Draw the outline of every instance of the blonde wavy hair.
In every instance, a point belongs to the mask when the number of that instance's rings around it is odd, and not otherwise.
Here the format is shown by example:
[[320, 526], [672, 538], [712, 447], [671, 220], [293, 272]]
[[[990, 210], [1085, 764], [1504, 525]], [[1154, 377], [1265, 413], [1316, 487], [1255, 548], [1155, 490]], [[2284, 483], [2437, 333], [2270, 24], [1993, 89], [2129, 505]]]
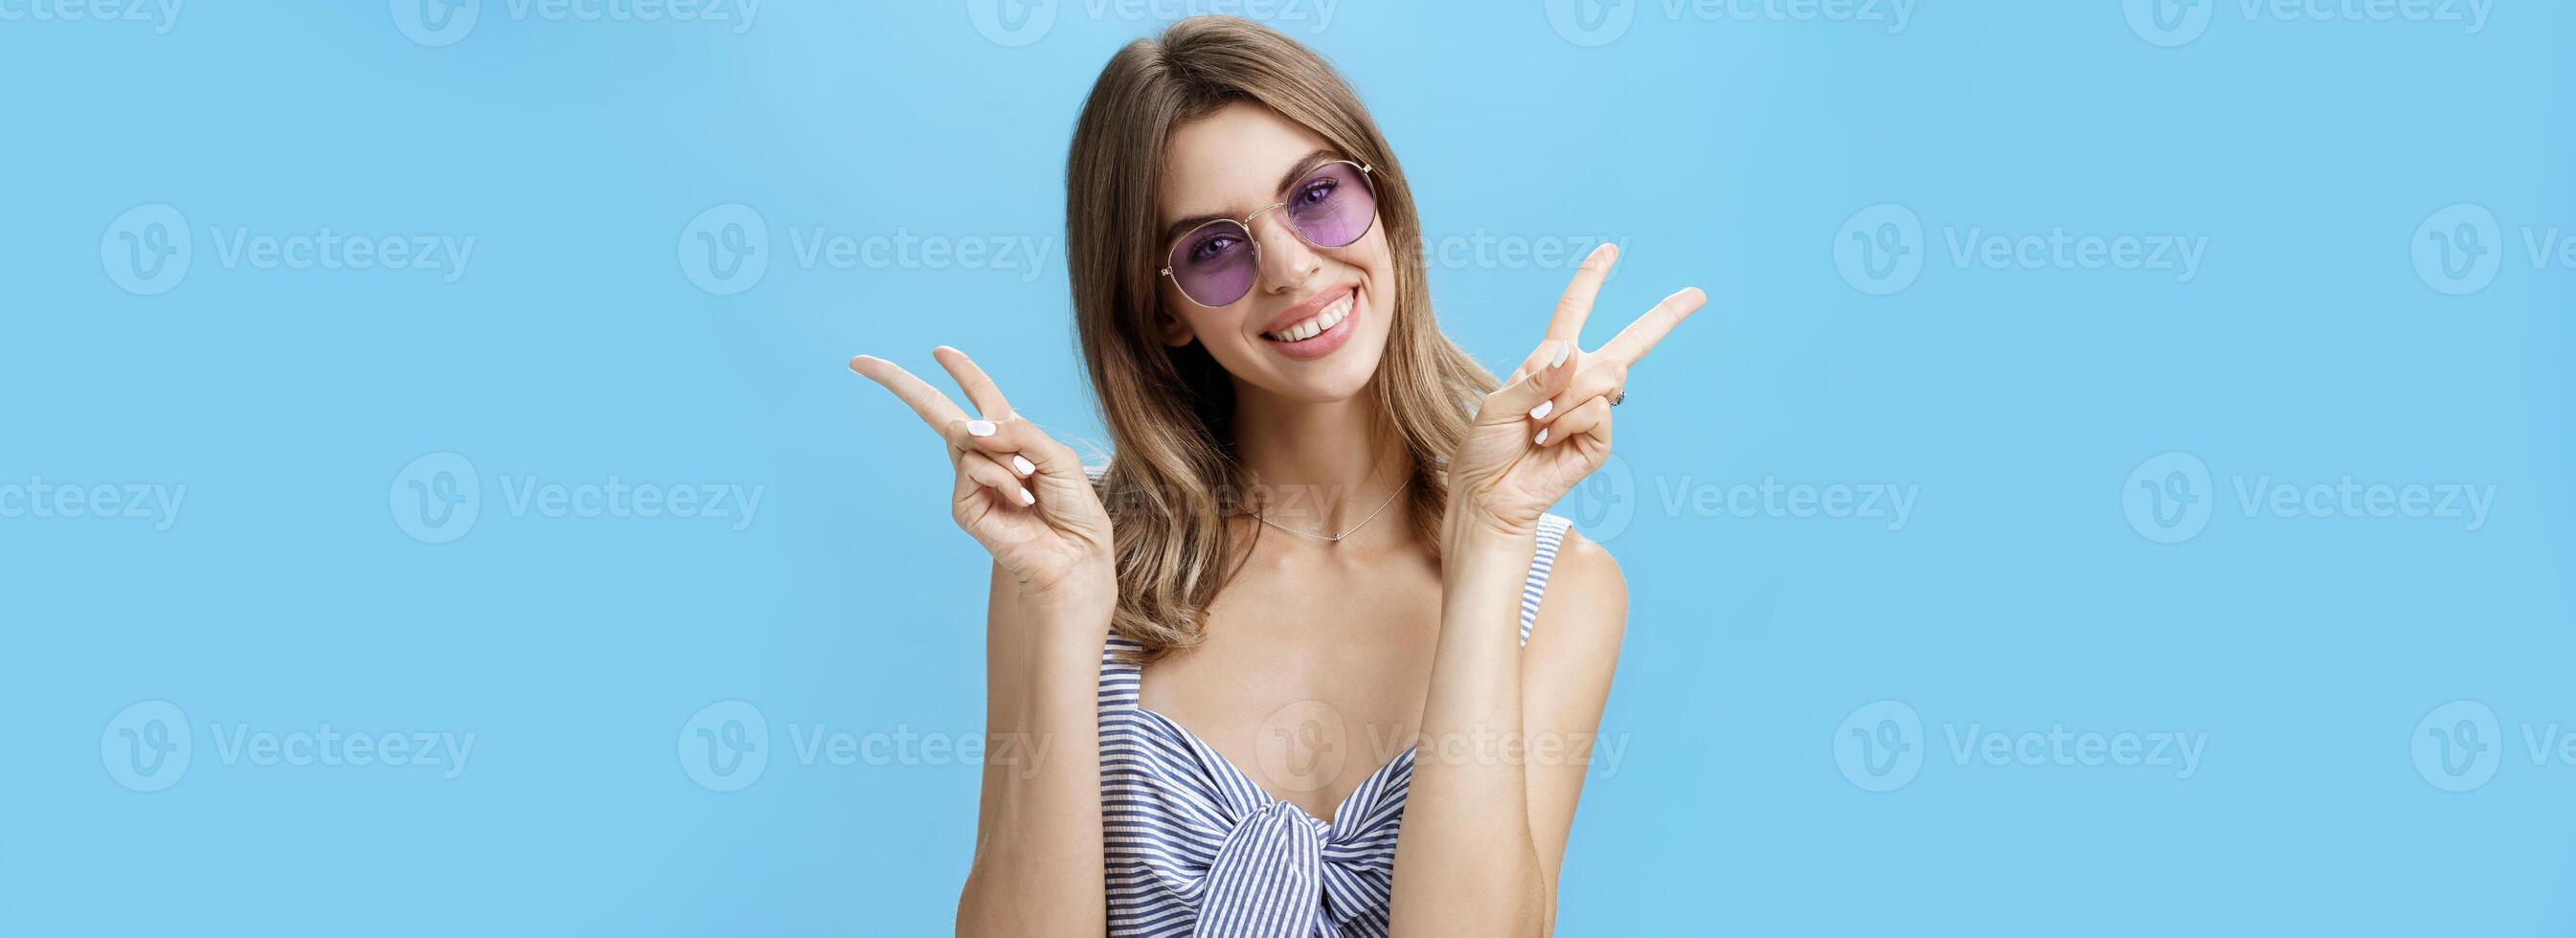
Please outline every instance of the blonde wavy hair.
[[1156, 272], [1163, 249], [1156, 202], [1166, 140], [1174, 127], [1235, 101], [1257, 102], [1320, 136], [1345, 157], [1370, 164], [1394, 272], [1395, 293], [1388, 345], [1372, 380], [1385, 422], [1402, 441], [1411, 465], [1408, 489], [1417, 539], [1436, 552], [1445, 497], [1440, 468], [1464, 437], [1474, 403], [1496, 386], [1496, 378], [1440, 333], [1429, 302], [1417, 212], [1402, 167], [1357, 95], [1325, 60], [1302, 44], [1256, 23], [1234, 17], [1200, 16], [1180, 20], [1157, 37], [1132, 42], [1112, 57], [1089, 92], [1073, 134], [1067, 169], [1067, 244], [1071, 293], [1085, 362], [1115, 450], [1099, 488], [1113, 525], [1120, 598], [1111, 627], [1141, 646], [1144, 661], [1203, 640], [1209, 606], [1243, 558], [1228, 536], [1227, 517], [1242, 513], [1255, 482], [1238, 460], [1231, 424], [1235, 396], [1229, 374], [1199, 345], [1167, 346], [1156, 323], [1165, 314]]

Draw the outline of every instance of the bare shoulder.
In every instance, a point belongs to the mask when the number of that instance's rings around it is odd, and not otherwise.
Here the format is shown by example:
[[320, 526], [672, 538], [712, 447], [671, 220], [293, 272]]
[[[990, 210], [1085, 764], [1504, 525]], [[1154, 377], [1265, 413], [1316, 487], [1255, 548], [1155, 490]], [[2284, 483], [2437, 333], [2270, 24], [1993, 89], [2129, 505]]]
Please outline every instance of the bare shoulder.
[[1623, 570], [1608, 549], [1569, 527], [1562, 538], [1549, 578], [1546, 598], [1554, 598], [1561, 588], [1582, 603], [1614, 602], [1624, 609], [1628, 592]]
[[1591, 645], [1605, 640], [1615, 643], [1624, 630], [1629, 597], [1625, 574], [1613, 555], [1602, 545], [1569, 528], [1560, 543], [1541, 601], [1540, 626], [1534, 630], [1533, 643], [1553, 629], [1551, 645], [1571, 638]]

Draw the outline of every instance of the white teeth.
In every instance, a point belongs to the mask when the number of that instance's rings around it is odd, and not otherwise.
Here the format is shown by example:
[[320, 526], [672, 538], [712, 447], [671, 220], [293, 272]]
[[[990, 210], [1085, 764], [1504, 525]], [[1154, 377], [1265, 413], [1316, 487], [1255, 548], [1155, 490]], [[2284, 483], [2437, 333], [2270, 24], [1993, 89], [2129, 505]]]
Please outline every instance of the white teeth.
[[1285, 342], [1296, 342], [1311, 338], [1339, 324], [1352, 311], [1355, 295], [1346, 293], [1344, 297], [1323, 309], [1316, 316], [1281, 330], [1266, 334], [1269, 339]]

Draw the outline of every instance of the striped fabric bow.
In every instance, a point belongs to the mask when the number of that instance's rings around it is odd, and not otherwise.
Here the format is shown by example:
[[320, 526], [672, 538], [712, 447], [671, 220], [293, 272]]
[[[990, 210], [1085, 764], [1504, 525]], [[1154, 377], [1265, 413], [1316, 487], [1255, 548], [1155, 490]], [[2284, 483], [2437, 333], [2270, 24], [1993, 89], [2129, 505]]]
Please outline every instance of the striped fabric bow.
[[[1331, 824], [1317, 819], [1291, 802], [1274, 799], [1213, 748], [1178, 724], [1142, 708], [1124, 707], [1103, 713], [1105, 736], [1134, 744], [1103, 748], [1105, 823], [1111, 854], [1112, 934], [1345, 938], [1386, 934], [1395, 845], [1415, 754], [1409, 749], [1368, 778], [1341, 803]], [[1163, 915], [1133, 915], [1151, 907], [1167, 909]]]

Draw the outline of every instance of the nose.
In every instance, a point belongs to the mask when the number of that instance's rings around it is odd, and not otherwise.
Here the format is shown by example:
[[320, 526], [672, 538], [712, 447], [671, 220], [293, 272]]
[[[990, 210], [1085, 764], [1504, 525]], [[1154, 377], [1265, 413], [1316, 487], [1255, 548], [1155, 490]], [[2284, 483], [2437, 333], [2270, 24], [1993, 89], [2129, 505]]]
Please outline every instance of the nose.
[[1270, 210], [1253, 219], [1252, 233], [1261, 249], [1257, 253], [1261, 267], [1260, 274], [1264, 290], [1274, 294], [1302, 295], [1301, 288], [1322, 267], [1322, 260], [1313, 247], [1290, 226], [1283, 210]]

